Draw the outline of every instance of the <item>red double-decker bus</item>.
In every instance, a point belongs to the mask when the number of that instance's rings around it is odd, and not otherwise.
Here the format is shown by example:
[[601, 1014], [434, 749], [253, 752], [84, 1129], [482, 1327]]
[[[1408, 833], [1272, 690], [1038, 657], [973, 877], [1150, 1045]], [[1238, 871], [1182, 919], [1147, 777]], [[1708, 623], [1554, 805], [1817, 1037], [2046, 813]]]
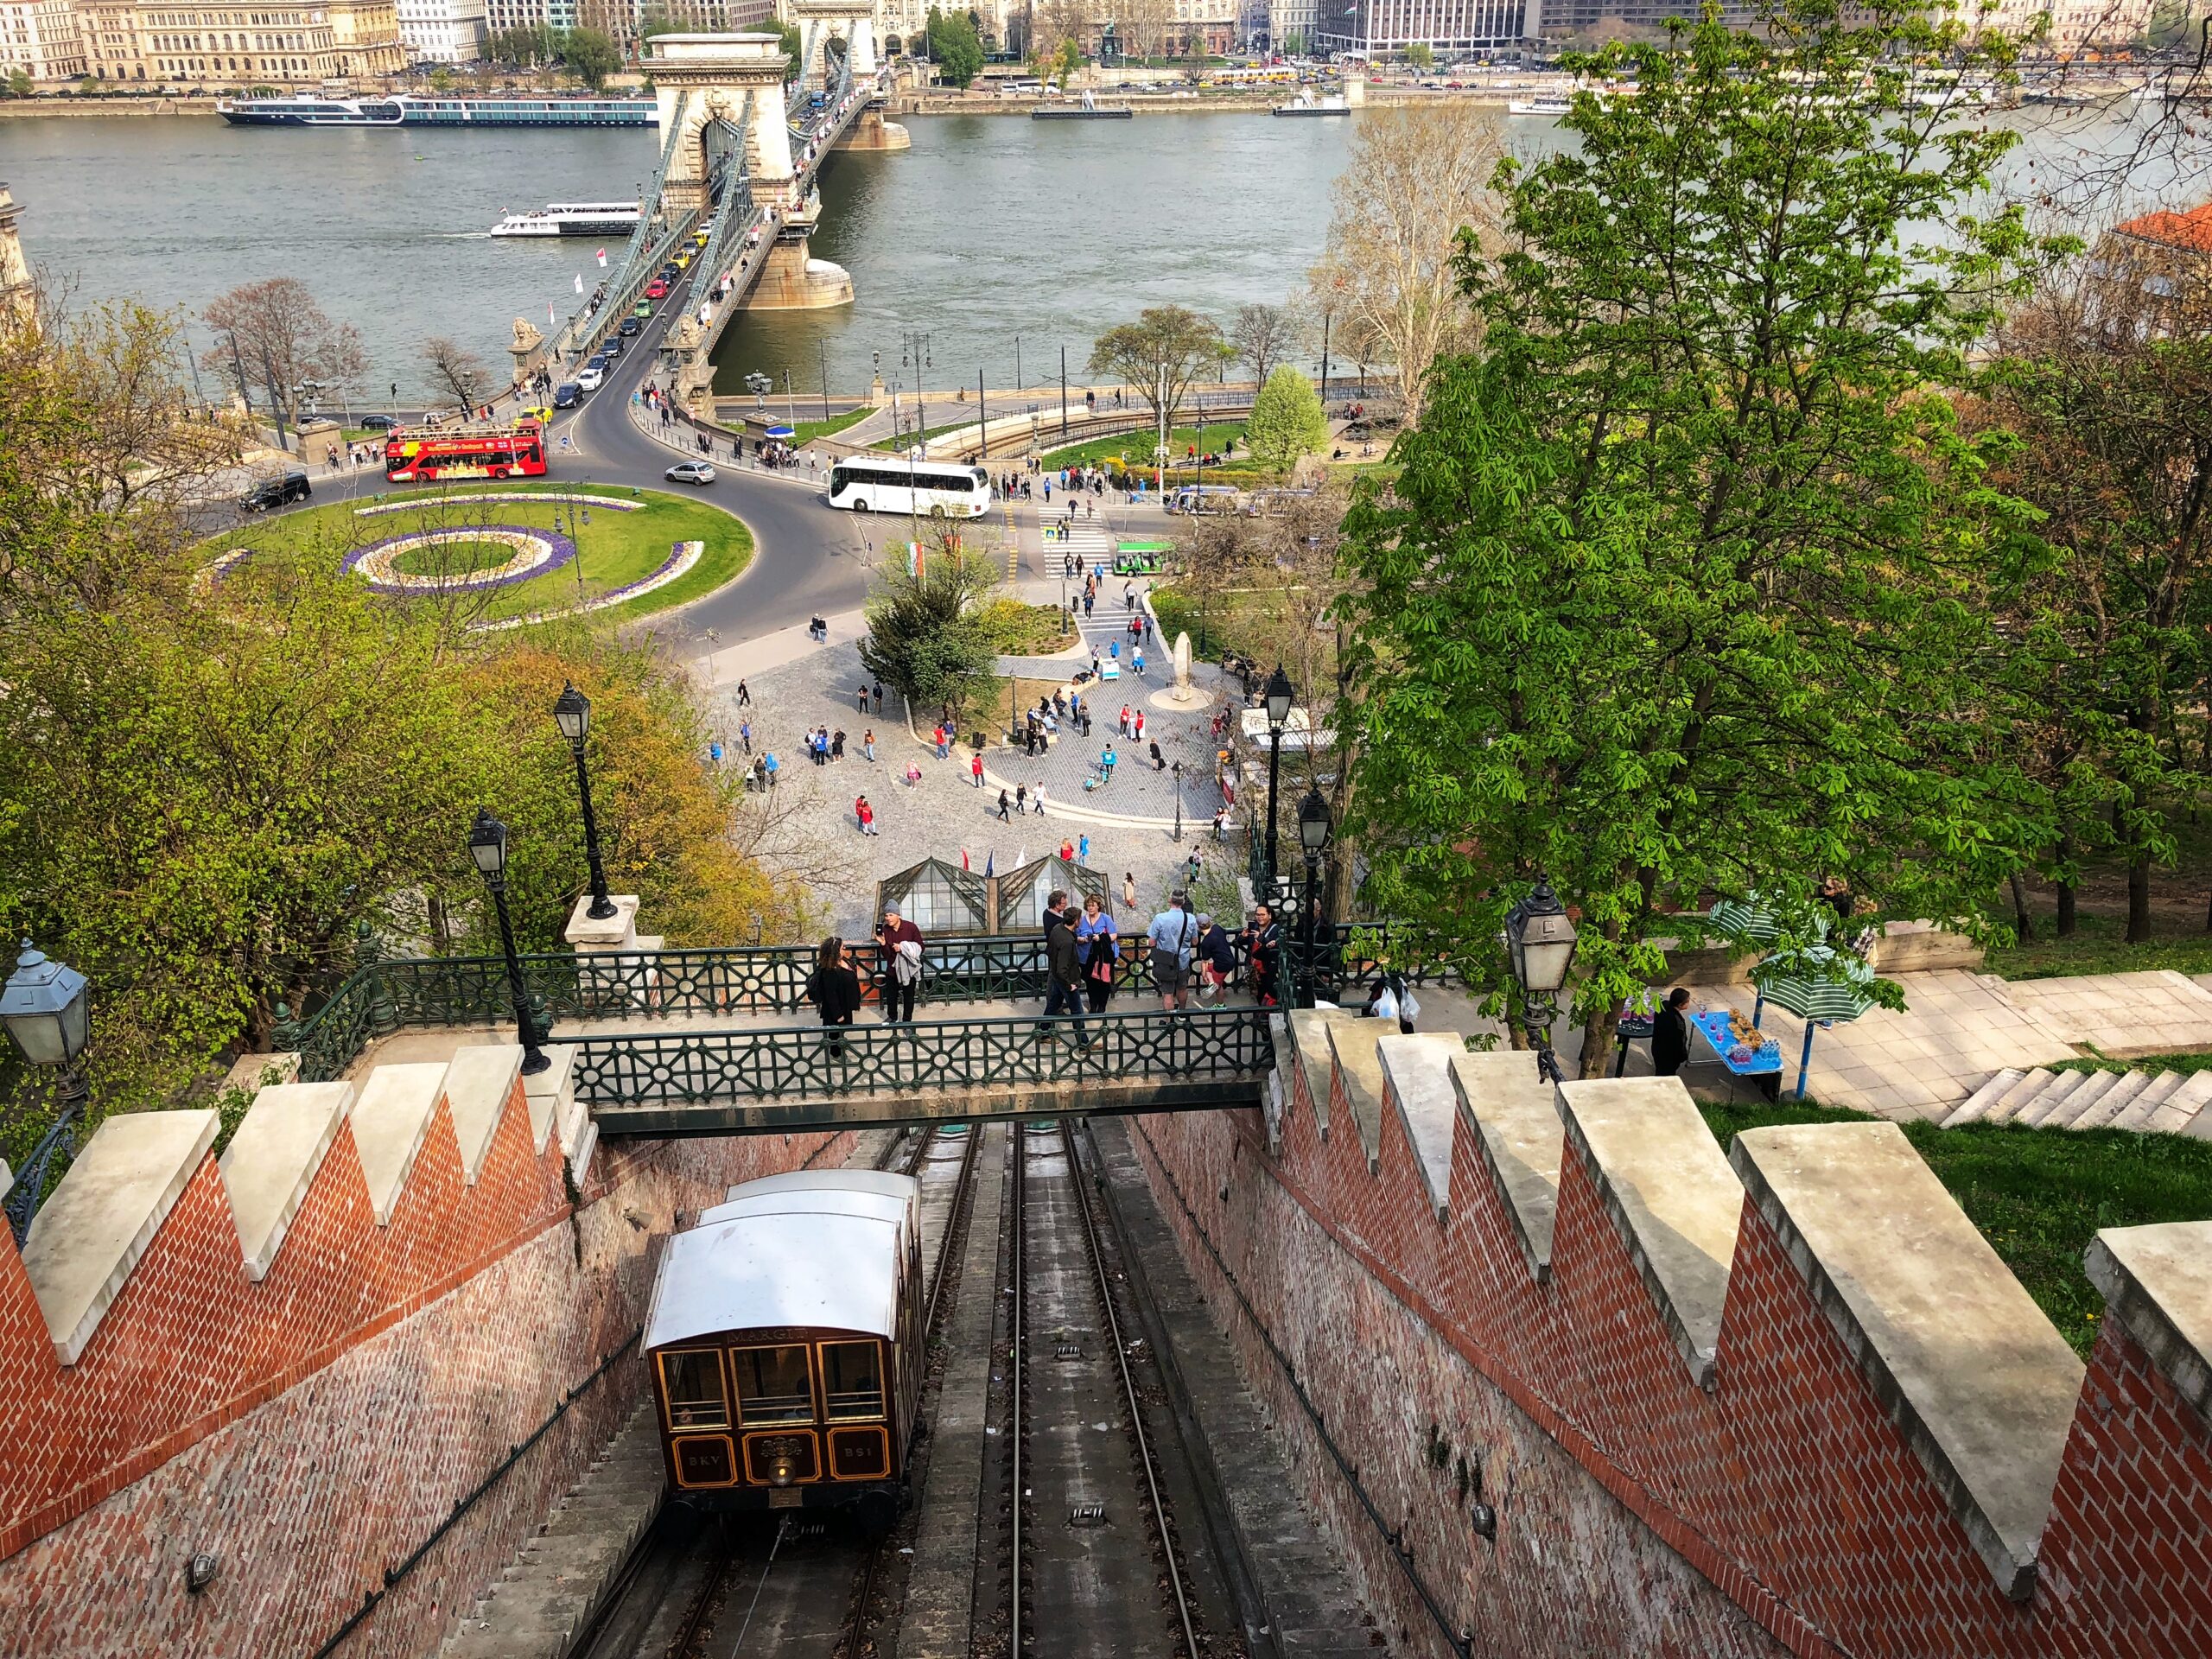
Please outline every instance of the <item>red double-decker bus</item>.
[[460, 479], [504, 479], [511, 476], [539, 477], [547, 472], [543, 432], [538, 421], [524, 419], [507, 427], [478, 424], [433, 431], [396, 430], [389, 435], [385, 446], [386, 477], [392, 482]]

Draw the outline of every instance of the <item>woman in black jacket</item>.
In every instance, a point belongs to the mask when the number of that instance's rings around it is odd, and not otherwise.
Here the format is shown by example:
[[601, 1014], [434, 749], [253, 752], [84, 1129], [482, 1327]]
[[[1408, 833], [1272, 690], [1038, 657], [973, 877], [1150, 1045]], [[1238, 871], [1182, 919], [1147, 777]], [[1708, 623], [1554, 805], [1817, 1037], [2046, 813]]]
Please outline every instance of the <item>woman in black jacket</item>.
[[817, 965], [805, 987], [805, 996], [817, 1006], [827, 1036], [830, 1056], [842, 1058], [844, 1052], [840, 1028], [850, 1026], [863, 1000], [856, 970], [847, 961], [843, 940], [836, 935], [824, 939], [818, 953]]

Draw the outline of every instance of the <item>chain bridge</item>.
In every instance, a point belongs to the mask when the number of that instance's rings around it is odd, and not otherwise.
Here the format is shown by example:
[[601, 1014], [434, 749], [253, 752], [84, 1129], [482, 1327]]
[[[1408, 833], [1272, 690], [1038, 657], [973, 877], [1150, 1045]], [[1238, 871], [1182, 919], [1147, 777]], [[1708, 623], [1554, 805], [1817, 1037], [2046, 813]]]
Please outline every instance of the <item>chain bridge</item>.
[[632, 313], [654, 280], [683, 254], [694, 254], [665, 302], [683, 308], [658, 342], [658, 359], [671, 385], [687, 402], [711, 387], [713, 349], [729, 319], [743, 308], [820, 308], [852, 302], [851, 277], [839, 266], [811, 257], [810, 238], [822, 213], [817, 182], [821, 168], [834, 149], [903, 149], [910, 144], [905, 130], [881, 118], [888, 73], [877, 59], [873, 0], [789, 0], [802, 35], [798, 75], [775, 33], [673, 34], [653, 37], [640, 64], [655, 87], [663, 150], [641, 200], [642, 217], [594, 304], [543, 345], [543, 360], [563, 365], [588, 356]]

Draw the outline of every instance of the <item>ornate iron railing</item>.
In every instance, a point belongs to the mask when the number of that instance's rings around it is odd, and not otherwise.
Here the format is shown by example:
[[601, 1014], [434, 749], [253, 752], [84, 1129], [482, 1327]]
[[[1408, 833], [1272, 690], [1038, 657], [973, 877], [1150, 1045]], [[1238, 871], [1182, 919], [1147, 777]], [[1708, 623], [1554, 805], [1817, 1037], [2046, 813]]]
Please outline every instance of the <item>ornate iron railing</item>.
[[1131, 1077], [1206, 1078], [1262, 1074], [1274, 1064], [1268, 1014], [1255, 1007], [1195, 1009], [1174, 1016], [1154, 1011], [1084, 1015], [1078, 1045], [1076, 1022], [1066, 1015], [1046, 1022], [1039, 1014], [975, 1020], [702, 1033], [653, 1033], [579, 1039], [574, 1071], [578, 1098], [598, 1106], [899, 1093], [1024, 1084], [1094, 1083]]
[[[524, 956], [521, 963], [535, 1011], [548, 1027], [562, 1020], [800, 1014], [816, 957], [810, 946], [766, 946]], [[344, 982], [316, 1011], [302, 1019], [280, 1020], [273, 1037], [276, 1048], [299, 1051], [302, 1081], [342, 1077], [370, 1042], [407, 1027], [497, 1025], [512, 1018], [504, 961], [497, 957], [392, 957], [369, 963]], [[925, 942], [919, 996], [925, 1005], [1041, 1001], [1048, 981], [1045, 944], [1033, 936], [940, 937]], [[1383, 941], [1395, 966], [1414, 982], [1431, 983], [1448, 974], [1448, 951], [1425, 949], [1380, 926], [1332, 927], [1313, 950], [1312, 993], [1335, 1001], [1377, 972], [1375, 945]], [[1115, 981], [1118, 994], [1143, 995], [1155, 988], [1149, 955], [1141, 935], [1125, 940]], [[1307, 988], [1304, 945], [1285, 931], [1278, 999]], [[863, 942], [855, 962], [866, 998], [876, 1001], [879, 970], [874, 948]], [[1236, 953], [1236, 982], [1249, 983], [1249, 965], [1240, 945]]]

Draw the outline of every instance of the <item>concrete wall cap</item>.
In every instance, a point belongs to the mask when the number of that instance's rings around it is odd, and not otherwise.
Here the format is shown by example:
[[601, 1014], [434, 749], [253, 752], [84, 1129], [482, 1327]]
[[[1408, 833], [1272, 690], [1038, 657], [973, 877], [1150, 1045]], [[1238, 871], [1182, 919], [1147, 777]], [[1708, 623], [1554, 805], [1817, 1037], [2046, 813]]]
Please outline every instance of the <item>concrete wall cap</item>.
[[1317, 1118], [1316, 1128], [1325, 1140], [1328, 1132], [1331, 1107], [1328, 1087], [1334, 1065], [1328, 1034], [1330, 1014], [1328, 1011], [1296, 1009], [1287, 1012], [1286, 1018], [1293, 1063], [1302, 1078]]
[[445, 1062], [385, 1065], [372, 1070], [362, 1084], [353, 1109], [352, 1128], [375, 1221], [380, 1226], [390, 1223], [408, 1177], [425, 1141], [449, 1067]]
[[2209, 1426], [2212, 1426], [2212, 1222], [2191, 1222], [2102, 1230], [2094, 1238], [2084, 1260], [2088, 1274], [2108, 1302], [2111, 1318], [2119, 1321]]
[[0, 1157], [0, 1198], [3, 1198], [12, 1188], [14, 1182], [12, 1173], [5, 1159]]
[[1874, 1122], [1760, 1128], [1737, 1135], [1729, 1156], [1751, 1203], [1776, 1234], [1887, 1414], [1925, 1467], [2008, 1597], [2022, 1600], [2032, 1591], [2037, 1551], [2083, 1381], [2083, 1366], [1894, 1122]]
[[575, 1046], [569, 1044], [546, 1044], [542, 1050], [550, 1062], [546, 1071], [523, 1077], [530, 1116], [533, 1152], [542, 1154], [551, 1130], [566, 1114], [575, 1097], [573, 1082]]
[[1389, 1083], [1388, 1090], [1424, 1179], [1432, 1206], [1440, 1219], [1448, 1211], [1456, 1100], [1450, 1067], [1453, 1053], [1465, 1051], [1463, 1040], [1455, 1033], [1404, 1034], [1393, 1032], [1380, 1037], [1376, 1045], [1380, 1066]]
[[466, 1183], [474, 1186], [520, 1072], [524, 1052], [518, 1044], [467, 1046], [456, 1051], [446, 1077], [445, 1092], [453, 1121]]
[[1376, 1048], [1377, 1038], [1392, 1030], [1390, 1024], [1353, 1014], [1332, 1012], [1325, 1016], [1333, 1066], [1353, 1117], [1363, 1153], [1372, 1171], [1379, 1159], [1381, 1116], [1385, 1081]]
[[215, 1109], [202, 1109], [118, 1114], [103, 1121], [34, 1219], [22, 1257], [61, 1365], [73, 1365], [213, 1143], [220, 1121]]
[[1742, 1209], [1742, 1188], [1684, 1086], [1674, 1077], [1565, 1082], [1556, 1088], [1566, 1144], [1581, 1159], [1694, 1381], [1702, 1388], [1712, 1387], [1718, 1338]]
[[261, 1088], [219, 1161], [238, 1235], [246, 1278], [257, 1281], [264, 1278], [351, 1108], [356, 1085], [342, 1081], [275, 1084]]
[[1457, 1106], [1474, 1130], [1473, 1143], [1504, 1201], [1533, 1274], [1540, 1281], [1549, 1275], [1562, 1146], [1561, 1127], [1554, 1086], [1541, 1077], [1533, 1052], [1505, 1050], [1478, 1054], [1463, 1048], [1451, 1058], [1451, 1074]]

